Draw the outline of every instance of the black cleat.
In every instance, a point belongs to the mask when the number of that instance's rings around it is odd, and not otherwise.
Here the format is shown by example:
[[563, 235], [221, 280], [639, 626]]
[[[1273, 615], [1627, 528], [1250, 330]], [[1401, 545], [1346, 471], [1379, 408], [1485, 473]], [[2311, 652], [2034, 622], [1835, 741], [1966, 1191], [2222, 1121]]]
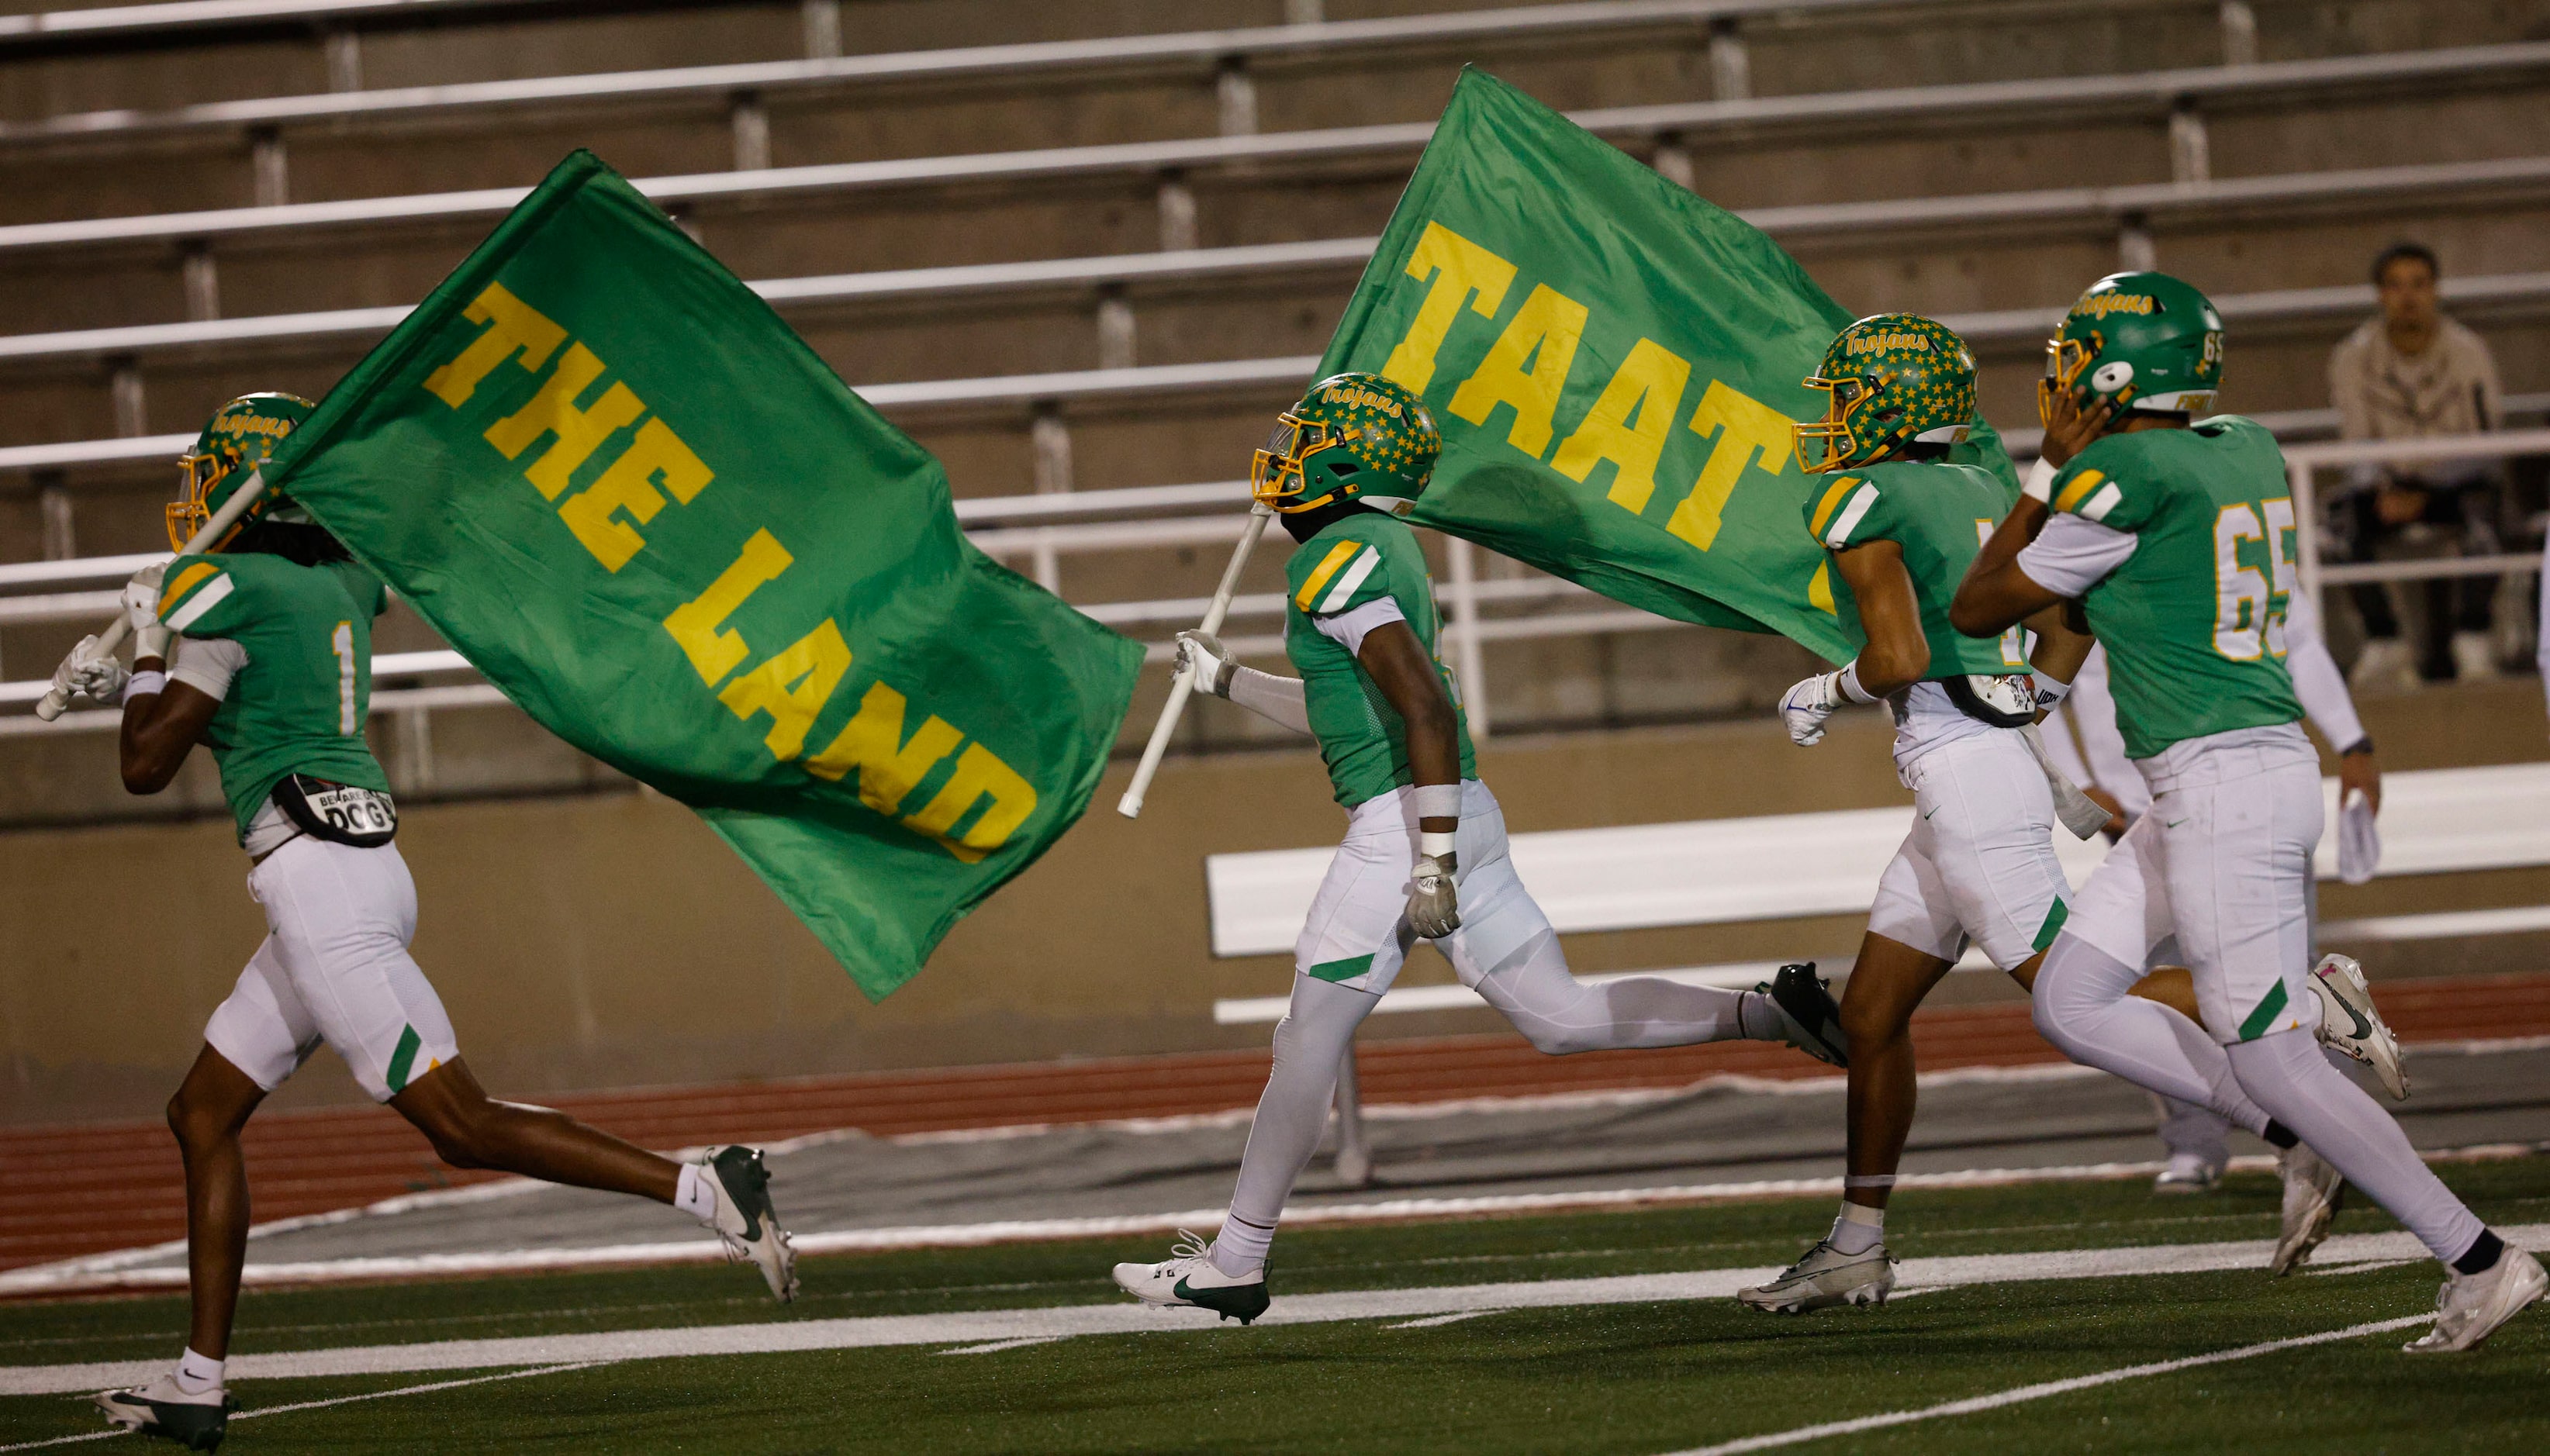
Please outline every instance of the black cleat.
[[1814, 962], [1782, 965], [1771, 981], [1758, 985], [1754, 990], [1768, 996], [1784, 1020], [1782, 1040], [1834, 1067], [1847, 1067], [1847, 1041], [1840, 1021], [1838, 1005], [1829, 992], [1826, 981], [1814, 974]]

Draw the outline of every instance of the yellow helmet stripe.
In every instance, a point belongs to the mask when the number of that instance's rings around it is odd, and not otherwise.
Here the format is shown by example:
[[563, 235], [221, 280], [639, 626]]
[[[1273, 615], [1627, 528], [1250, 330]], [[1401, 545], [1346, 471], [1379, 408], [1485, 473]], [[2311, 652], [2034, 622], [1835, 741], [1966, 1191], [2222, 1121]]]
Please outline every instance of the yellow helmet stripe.
[[1297, 607], [1306, 612], [1310, 611], [1313, 603], [1329, 580], [1363, 544], [1350, 539], [1338, 541], [1310, 575], [1295, 600]]
[[221, 569], [210, 561], [197, 561], [167, 581], [157, 606], [157, 612], [164, 619], [172, 605], [197, 583]]

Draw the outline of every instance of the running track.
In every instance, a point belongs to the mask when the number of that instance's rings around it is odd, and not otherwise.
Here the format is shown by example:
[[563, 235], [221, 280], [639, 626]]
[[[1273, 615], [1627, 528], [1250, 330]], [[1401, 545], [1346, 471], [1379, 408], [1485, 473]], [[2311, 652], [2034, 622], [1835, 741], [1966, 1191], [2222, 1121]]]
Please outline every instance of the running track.
[[[553, 1100], [558, 1107], [644, 1146], [670, 1148], [720, 1141], [767, 1141], [849, 1126], [879, 1135], [1222, 1112], [1251, 1106], [1262, 1089], [1269, 1056], [1252, 1050], [945, 1069], [574, 1095]], [[184, 1234], [181, 1169], [169, 1133], [156, 1121], [0, 1129], [0, 1166], [47, 1174], [0, 1181], [0, 1270], [177, 1238]], [[1373, 1041], [1359, 1048], [1358, 1067], [1367, 1104], [1419, 1103], [1470, 1097], [1682, 1086], [1718, 1074], [1802, 1079], [1827, 1070], [1793, 1051], [1756, 1042], [1544, 1057], [1514, 1034]], [[486, 1179], [442, 1167], [418, 1134], [386, 1108], [268, 1115], [251, 1122], [245, 1143], [259, 1221], [354, 1207], [406, 1193]], [[2403, 1043], [2550, 1035], [2550, 974], [2392, 981], [2379, 988], [2383, 1010]], [[1923, 1070], [2031, 1064], [2061, 1059], [2033, 1030], [2022, 1004], [1921, 1012], [1914, 1031]]]

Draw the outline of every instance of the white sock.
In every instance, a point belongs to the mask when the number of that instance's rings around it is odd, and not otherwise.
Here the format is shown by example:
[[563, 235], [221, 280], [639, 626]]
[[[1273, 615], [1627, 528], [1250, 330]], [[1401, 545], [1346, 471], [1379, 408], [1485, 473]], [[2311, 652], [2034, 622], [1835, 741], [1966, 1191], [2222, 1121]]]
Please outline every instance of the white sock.
[[1209, 1258], [1215, 1269], [1226, 1276], [1237, 1279], [1263, 1268], [1276, 1229], [1272, 1226], [1252, 1224], [1227, 1213], [1220, 1231], [1211, 1246]]
[[174, 1382], [180, 1390], [190, 1395], [201, 1395], [224, 1387], [226, 1361], [205, 1356], [187, 1347], [172, 1372]]
[[1349, 1051], [1356, 1027], [1380, 998], [1297, 973], [1288, 1014], [1275, 1029], [1270, 1076], [1255, 1113], [1226, 1219], [1214, 1245], [1213, 1265], [1227, 1276], [1241, 1277], [1262, 1265], [1293, 1184], [1314, 1153], [1328, 1120], [1339, 1065]]
[[716, 1196], [713, 1176], [706, 1167], [695, 1164], [683, 1164], [680, 1170], [673, 1205], [682, 1212], [704, 1221], [713, 1219], [716, 1208]]
[[1882, 1243], [1886, 1210], [1844, 1201], [1827, 1241], [1836, 1251], [1845, 1255], [1858, 1255]]
[[2424, 1163], [2389, 1112], [2322, 1057], [2311, 1030], [2294, 1027], [2226, 1048], [2241, 1085], [2280, 1121], [2449, 1264], [2469, 1250], [2485, 1226]]

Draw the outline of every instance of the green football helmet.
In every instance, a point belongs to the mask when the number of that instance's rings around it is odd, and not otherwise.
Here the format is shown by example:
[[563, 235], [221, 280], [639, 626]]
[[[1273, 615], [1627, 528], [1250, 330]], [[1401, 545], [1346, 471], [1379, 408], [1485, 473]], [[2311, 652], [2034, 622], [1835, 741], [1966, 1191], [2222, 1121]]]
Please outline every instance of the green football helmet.
[[[312, 401], [292, 394], [270, 391], [245, 394], [221, 407], [206, 425], [195, 442], [179, 459], [179, 496], [165, 508], [168, 536], [174, 549], [183, 551], [191, 537], [269, 455], [277, 443], [316, 409]], [[218, 541], [208, 543], [206, 550], [219, 551], [253, 521], [263, 519], [308, 521], [288, 500], [269, 493], [253, 505]]]
[[1402, 385], [1374, 372], [1341, 373], [1315, 384], [1295, 407], [1282, 415], [1265, 447], [1253, 456], [1251, 479], [1253, 497], [1281, 514], [1293, 514], [1347, 500], [1403, 518], [1411, 512], [1432, 472], [1441, 448], [1441, 434], [1419, 395]]
[[1803, 381], [1807, 387], [1829, 395], [1822, 419], [1794, 426], [1794, 448], [1801, 467], [1812, 474], [1865, 466], [1917, 442], [1950, 446], [1966, 439], [1975, 416], [1975, 362], [1971, 350], [1951, 329], [1918, 315], [1895, 313], [1863, 318], [1844, 329], [1830, 344], [1816, 373]]
[[2050, 418], [2053, 401], [2069, 391], [2086, 411], [2103, 402], [2111, 408], [2110, 428], [2122, 424], [2129, 413], [2195, 415], [2212, 411], [2221, 380], [2223, 346], [2220, 315], [2202, 292], [2184, 281], [2159, 272], [2126, 272], [2100, 279], [2073, 306], [2055, 337], [2048, 341], [2045, 377], [2039, 384], [2040, 418]]

